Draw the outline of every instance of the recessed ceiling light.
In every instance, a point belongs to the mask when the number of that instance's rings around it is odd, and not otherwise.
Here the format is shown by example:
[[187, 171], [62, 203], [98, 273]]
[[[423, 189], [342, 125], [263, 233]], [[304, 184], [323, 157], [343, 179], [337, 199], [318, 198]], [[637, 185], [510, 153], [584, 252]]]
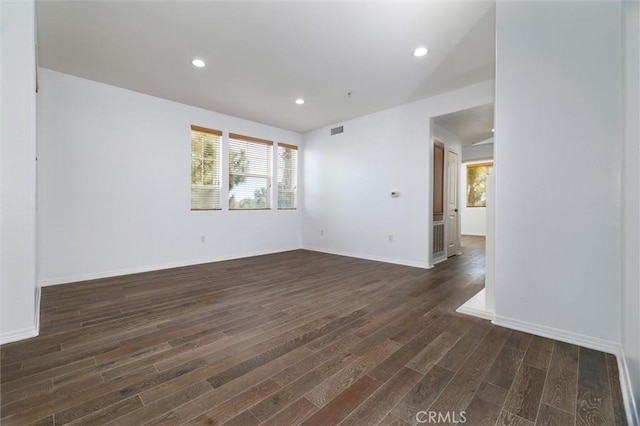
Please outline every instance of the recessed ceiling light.
[[413, 53], [414, 56], [417, 57], [421, 57], [426, 55], [428, 51], [429, 50], [425, 47], [420, 47], [416, 49], [415, 49]]
[[201, 68], [205, 67], [205, 65], [206, 65], [204, 61], [200, 59], [193, 59], [192, 61], [192, 65], [196, 67]]
[[491, 132], [495, 132], [495, 129], [493, 128], [492, 127]]
[[301, 98], [299, 98], [295, 100], [295, 103], [299, 105], [300, 105], [304, 104], [305, 101]]

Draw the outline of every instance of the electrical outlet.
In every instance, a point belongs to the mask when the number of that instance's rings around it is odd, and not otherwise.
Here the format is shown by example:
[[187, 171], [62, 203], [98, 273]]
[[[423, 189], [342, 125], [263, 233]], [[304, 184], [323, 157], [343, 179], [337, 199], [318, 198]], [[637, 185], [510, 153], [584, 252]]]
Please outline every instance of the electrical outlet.
[[394, 238], [392, 234], [389, 234], [388, 237], [388, 242], [393, 242], [394, 240]]
[[324, 230], [322, 229], [320, 229], [320, 236], [324, 236]]

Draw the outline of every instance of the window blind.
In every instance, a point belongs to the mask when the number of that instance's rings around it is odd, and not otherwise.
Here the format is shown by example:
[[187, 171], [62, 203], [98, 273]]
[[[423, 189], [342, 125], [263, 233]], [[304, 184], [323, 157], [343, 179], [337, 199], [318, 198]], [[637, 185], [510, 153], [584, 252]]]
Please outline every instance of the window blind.
[[220, 189], [221, 189], [220, 180], [221, 139], [222, 135], [221, 131], [195, 126], [191, 126], [191, 210], [221, 210]]
[[230, 133], [229, 138], [229, 210], [271, 209], [271, 204], [272, 141], [266, 140]]
[[297, 209], [297, 146], [279, 143], [278, 148], [278, 209]]

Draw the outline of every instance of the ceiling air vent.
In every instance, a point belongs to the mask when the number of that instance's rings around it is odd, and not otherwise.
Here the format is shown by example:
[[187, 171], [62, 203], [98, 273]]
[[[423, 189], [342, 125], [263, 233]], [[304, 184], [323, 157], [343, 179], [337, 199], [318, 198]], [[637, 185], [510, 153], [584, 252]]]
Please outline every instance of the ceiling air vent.
[[343, 130], [343, 126], [339, 126], [331, 129], [331, 135], [335, 135], [338, 134], [343, 133], [344, 129]]

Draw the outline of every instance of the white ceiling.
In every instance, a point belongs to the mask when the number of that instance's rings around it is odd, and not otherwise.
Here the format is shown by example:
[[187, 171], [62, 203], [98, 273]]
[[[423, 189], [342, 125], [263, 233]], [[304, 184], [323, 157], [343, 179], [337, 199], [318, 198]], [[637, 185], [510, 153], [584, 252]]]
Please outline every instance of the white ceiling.
[[[43, 67], [191, 105], [299, 132], [307, 131], [493, 78], [495, 67], [494, 5], [492, 1], [422, 1], [336, 2], [300, 1], [296, 2], [130, 1], [42, 1], [37, 2], [39, 64]], [[422, 58], [412, 57], [412, 50], [421, 45], [429, 47], [429, 54]], [[196, 70], [190, 63], [195, 56], [204, 59], [208, 67]], [[293, 102], [299, 96], [307, 102], [300, 107]]]
[[433, 123], [453, 133], [461, 138], [462, 146], [470, 146], [474, 143], [484, 141], [494, 136], [490, 129], [494, 128], [494, 104], [490, 103], [476, 107], [451, 113], [434, 118]]

